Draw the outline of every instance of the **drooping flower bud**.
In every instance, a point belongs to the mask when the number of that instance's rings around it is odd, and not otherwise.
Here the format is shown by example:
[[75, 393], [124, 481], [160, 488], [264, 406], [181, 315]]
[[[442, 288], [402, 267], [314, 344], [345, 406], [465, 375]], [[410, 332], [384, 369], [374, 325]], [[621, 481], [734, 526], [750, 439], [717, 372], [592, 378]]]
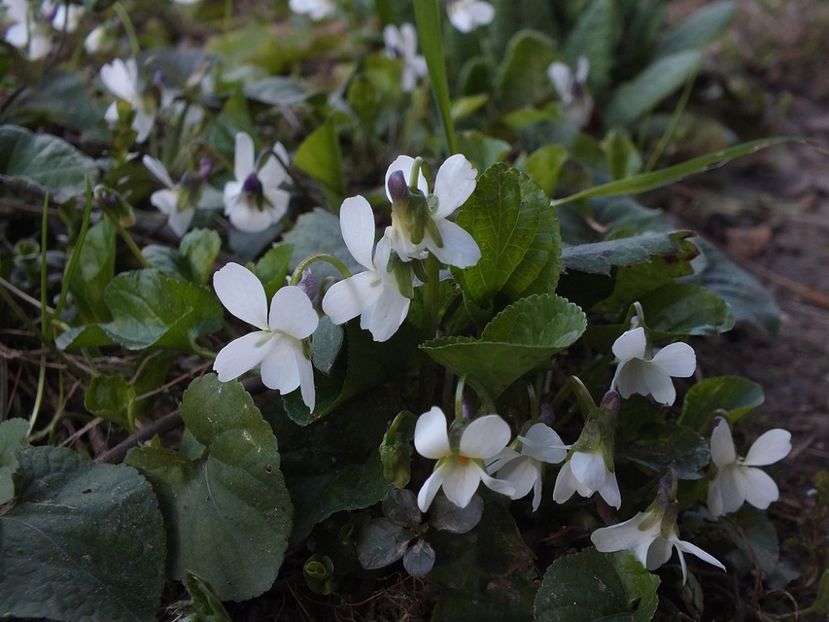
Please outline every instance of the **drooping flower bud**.
[[409, 188], [404, 176], [403, 172], [398, 170], [391, 174], [388, 180], [388, 187], [389, 193], [395, 205], [399, 203], [407, 203], [409, 199]]

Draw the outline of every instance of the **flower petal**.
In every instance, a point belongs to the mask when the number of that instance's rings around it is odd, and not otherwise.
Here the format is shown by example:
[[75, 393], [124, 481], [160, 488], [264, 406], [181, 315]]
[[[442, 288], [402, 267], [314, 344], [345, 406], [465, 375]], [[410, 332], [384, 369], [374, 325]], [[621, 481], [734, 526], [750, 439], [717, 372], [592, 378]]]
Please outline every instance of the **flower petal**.
[[539, 463], [525, 456], [522, 456], [517, 459], [511, 461], [498, 471], [497, 476], [499, 479], [508, 483], [515, 489], [511, 497], [513, 499], [519, 499], [524, 497], [532, 490], [534, 485], [541, 477], [541, 472], [539, 467]]
[[634, 394], [645, 395], [649, 395], [649, 389], [645, 379], [645, 373], [648, 363], [640, 359], [635, 358], [620, 361], [611, 383], [611, 388], [618, 391], [622, 398], [626, 399]]
[[172, 210], [168, 219], [168, 225], [173, 232], [179, 237], [182, 237], [186, 234], [189, 227], [195, 214], [195, 208], [181, 209], [183, 210], [176, 209]]
[[723, 513], [728, 514], [736, 511], [742, 506], [746, 499], [747, 493], [747, 483], [742, 473], [743, 469], [736, 465], [730, 465], [723, 469], [719, 476], [723, 506]]
[[148, 155], [144, 155], [142, 162], [147, 169], [163, 184], [168, 188], [171, 189], [175, 186], [165, 166], [158, 160]]
[[647, 345], [645, 331], [643, 327], [639, 327], [627, 331], [615, 340], [612, 348], [613, 354], [622, 362], [634, 359], [640, 359], [644, 358]]
[[435, 219], [448, 217], [467, 201], [475, 189], [476, 183], [477, 171], [462, 154], [455, 154], [447, 159], [439, 169], [435, 181], [434, 195], [438, 198], [438, 204], [434, 213]]
[[466, 268], [476, 265], [480, 259], [481, 253], [479, 246], [472, 236], [464, 229], [455, 223], [441, 218], [434, 218], [433, 222], [439, 232], [442, 239], [442, 246], [439, 247], [428, 231], [424, 238], [426, 247], [444, 264], [461, 268]]
[[526, 435], [518, 437], [522, 444], [521, 453], [543, 462], [554, 464], [562, 462], [566, 457], [568, 449], [557, 433], [548, 426], [542, 423], [536, 423], [528, 429]]
[[722, 516], [724, 513], [721, 480], [721, 472], [719, 472], [709, 484], [707, 496], [707, 505], [710, 512], [715, 518]]
[[262, 211], [269, 217], [269, 225], [278, 222], [287, 212], [291, 196], [289, 192], [280, 188], [271, 186], [264, 186], [263, 191], [264, 196], [271, 207]]
[[272, 187], [275, 188], [279, 186], [289, 178], [288, 173], [278, 159], [274, 156], [270, 156], [256, 174], [264, 188]]
[[[649, 570], [654, 570], [665, 564], [671, 557], [673, 547], [673, 543], [667, 539], [657, 535], [647, 549], [645, 566]], [[680, 554], [681, 562], [682, 559]]]
[[691, 554], [708, 563], [725, 571], [727, 570], [724, 565], [717, 559], [692, 543], [682, 540], [677, 540], [675, 543], [679, 550]]
[[461, 455], [471, 458], [477, 458], [485, 460], [496, 455], [509, 443], [511, 435], [509, 425], [498, 415], [493, 414], [477, 418], [465, 427], [461, 435], [459, 450]]
[[268, 388], [279, 391], [282, 395], [294, 392], [300, 385], [300, 372], [297, 365], [296, 350], [299, 344], [296, 340], [285, 336], [275, 335], [272, 340], [273, 344], [272, 349], [263, 360], [261, 366], [261, 375], [263, 383]]
[[443, 486], [444, 493], [449, 500], [460, 508], [464, 508], [468, 505], [478, 488], [485, 473], [478, 465], [470, 461], [463, 464], [454, 459], [446, 463]]
[[309, 337], [317, 328], [319, 321], [319, 317], [306, 293], [299, 286], [286, 286], [279, 289], [272, 298], [268, 322], [271, 329], [275, 331], [281, 331], [299, 340]]
[[385, 342], [395, 334], [407, 317], [411, 300], [405, 297], [397, 290], [396, 285], [391, 287], [383, 287], [380, 295], [372, 307], [364, 313], [361, 322], [361, 327], [370, 331], [375, 342]]
[[251, 206], [246, 202], [242, 196], [238, 196], [230, 205], [226, 212], [232, 225], [240, 231], [248, 233], [257, 233], [265, 230], [273, 224], [271, 210], [261, 210]]
[[776, 463], [786, 457], [791, 452], [791, 433], [786, 430], [777, 428], [766, 432], [756, 439], [749, 450], [747, 456], [742, 463], [747, 466], [764, 466]]
[[[386, 194], [390, 202], [394, 202], [388, 190], [388, 181], [392, 173], [398, 170], [402, 171], [407, 185], [411, 185], [411, 177], [412, 169], [415, 159], [410, 156], [402, 155], [396, 158], [390, 165], [387, 170], [385, 178], [385, 182]], [[428, 182], [423, 174], [422, 169], [418, 178], [418, 189], [425, 195], [429, 194]]]
[[375, 234], [375, 222], [373, 212], [367, 200], [361, 196], [355, 196], [344, 199], [340, 211], [340, 226], [343, 239], [349, 251], [356, 261], [369, 270], [374, 270], [372, 258]]
[[421, 512], [427, 512], [437, 493], [443, 484], [443, 473], [445, 467], [442, 465], [437, 467], [424, 483], [418, 493], [418, 506]]
[[547, 74], [561, 100], [566, 103], [572, 100], [572, 86], [573, 78], [571, 70], [566, 64], [559, 62], [554, 62], [547, 68]]
[[710, 449], [712, 460], [715, 465], [718, 469], [722, 469], [731, 464], [736, 463], [736, 453], [732, 435], [728, 422], [724, 418], [720, 418], [713, 430], [710, 442]]
[[423, 457], [436, 460], [448, 456], [452, 453], [449, 442], [446, 417], [441, 409], [435, 405], [427, 412], [422, 414], [417, 420], [414, 435], [414, 444], [417, 451]]
[[136, 142], [143, 143], [149, 135], [153, 127], [154, 123], [155, 115], [153, 111], [143, 109], [138, 106], [131, 128], [137, 132]]
[[521, 457], [519, 453], [509, 447], [505, 447], [503, 450], [487, 461], [486, 466], [487, 472], [491, 474], [495, 473], [511, 462]]
[[553, 493], [553, 498], [556, 503], [563, 504], [571, 498], [577, 487], [577, 483], [571, 469], [569, 460], [562, 466], [557, 476]]
[[671, 406], [675, 401], [676, 397], [676, 391], [672, 378], [654, 363], [649, 361], [644, 361], [639, 366], [642, 376], [642, 380], [648, 389], [647, 392], [657, 403], [667, 406]]
[[136, 61], [130, 58], [126, 61], [119, 59], [112, 60], [112, 63], [106, 64], [101, 68], [100, 75], [102, 81], [107, 89], [114, 95], [120, 99], [133, 103], [138, 99], [137, 86], [137, 80], [138, 74]]
[[334, 324], [342, 324], [358, 316], [367, 308], [375, 304], [383, 291], [380, 285], [381, 281], [374, 272], [366, 271], [355, 275], [347, 279], [337, 282], [328, 289], [322, 301], [323, 312], [329, 317]]
[[[649, 530], [641, 530], [640, 526], [647, 516], [644, 512], [640, 512], [628, 520], [611, 526], [598, 529], [593, 532], [590, 537], [591, 541], [599, 552], [607, 553], [633, 549], [636, 546], [643, 542], [647, 542], [649, 546], [655, 535]], [[640, 560], [644, 566], [646, 561]], [[658, 522], [654, 522], [657, 527]]]
[[244, 132], [238, 132], [235, 137], [234, 175], [237, 181], [242, 182], [252, 173], [256, 173], [255, 164], [255, 150], [254, 143], [250, 135]]
[[669, 345], [659, 350], [652, 359], [652, 363], [657, 366], [665, 373], [673, 377], [689, 377], [693, 375], [696, 368], [696, 358], [694, 350], [690, 345], [682, 342], [669, 344]]
[[585, 452], [576, 451], [571, 455], [570, 464], [574, 477], [585, 487], [595, 491], [602, 487], [608, 475], [608, 471], [600, 451]]
[[621, 505], [621, 496], [615, 472], [608, 472], [608, 474], [603, 485], [598, 490], [600, 495], [609, 506], [619, 509]]
[[219, 299], [228, 311], [236, 317], [258, 328], [265, 330], [269, 328], [267, 318], [267, 304], [264, 287], [257, 277], [248, 269], [236, 263], [228, 263], [213, 275], [213, 285]]
[[759, 468], [751, 467], [738, 467], [746, 484], [745, 491], [746, 501], [753, 506], [764, 510], [768, 508], [771, 503], [779, 500], [779, 491], [777, 486], [773, 479], [766, 473]]
[[515, 490], [510, 482], [500, 479], [494, 478], [486, 474], [484, 470], [477, 465], [473, 465], [478, 469], [481, 480], [485, 486], [498, 493], [510, 497], [515, 494]]
[[226, 382], [234, 379], [257, 366], [269, 353], [273, 345], [270, 332], [256, 331], [247, 334], [232, 341], [219, 351], [214, 361], [213, 368], [221, 382]]
[[305, 356], [305, 354], [301, 346], [294, 349], [294, 355], [299, 376], [301, 394], [303, 401], [312, 413], [315, 406], [315, 387], [312, 362]]
[[177, 211], [177, 207], [179, 195], [178, 191], [167, 189], [163, 189], [153, 192], [150, 198], [151, 204], [159, 210], [164, 215], [170, 216]]

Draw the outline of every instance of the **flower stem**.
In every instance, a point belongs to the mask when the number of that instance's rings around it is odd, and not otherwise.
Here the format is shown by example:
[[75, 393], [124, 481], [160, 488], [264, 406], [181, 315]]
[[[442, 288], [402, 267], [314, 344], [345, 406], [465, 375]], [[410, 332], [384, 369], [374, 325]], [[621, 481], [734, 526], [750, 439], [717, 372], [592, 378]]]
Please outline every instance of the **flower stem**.
[[151, 267], [149, 263], [142, 253], [140, 249], [132, 238], [128, 231], [120, 224], [116, 223], [117, 230], [120, 236], [125, 243], [136, 260], [140, 264], [142, 268], [149, 268]]
[[440, 263], [438, 259], [430, 253], [427, 258], [425, 267], [428, 280], [424, 288], [424, 300], [428, 312], [427, 337], [432, 338], [436, 336], [440, 322], [439, 314], [440, 298]]
[[293, 273], [290, 281], [290, 285], [297, 285], [300, 281], [304, 271], [314, 263], [321, 261], [328, 263], [336, 268], [340, 271], [344, 278], [349, 278], [352, 276], [350, 271], [346, 265], [339, 259], [329, 254], [322, 253], [309, 256], [297, 265]]
[[140, 52], [140, 48], [137, 35], [128, 13], [124, 7], [120, 2], [116, 2], [113, 7], [119, 18], [126, 32], [133, 57], [137, 58]]
[[464, 423], [463, 408], [463, 398], [466, 381], [466, 374], [460, 377], [456, 386], [454, 407], [455, 409], [455, 421], [458, 423]]

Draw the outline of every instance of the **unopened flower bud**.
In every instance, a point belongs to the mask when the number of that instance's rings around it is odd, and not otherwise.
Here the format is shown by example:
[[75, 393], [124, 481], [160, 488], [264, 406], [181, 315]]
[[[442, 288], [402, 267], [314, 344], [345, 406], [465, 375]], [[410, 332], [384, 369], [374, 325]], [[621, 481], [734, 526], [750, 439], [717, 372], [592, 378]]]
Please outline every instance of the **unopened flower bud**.
[[392, 173], [389, 178], [387, 184], [389, 195], [391, 196], [394, 203], [403, 202], [407, 202], [409, 198], [409, 188], [404, 176], [403, 172], [398, 170]]
[[317, 306], [320, 290], [320, 280], [309, 270], [304, 270], [298, 285], [305, 293], [312, 302]]
[[203, 181], [207, 181], [211, 174], [212, 174], [215, 163], [213, 159], [206, 156], [199, 159], [199, 163], [198, 176]]
[[606, 393], [603, 397], [599, 407], [615, 415], [618, 414], [621, 404], [621, 397], [619, 393], [613, 390]]

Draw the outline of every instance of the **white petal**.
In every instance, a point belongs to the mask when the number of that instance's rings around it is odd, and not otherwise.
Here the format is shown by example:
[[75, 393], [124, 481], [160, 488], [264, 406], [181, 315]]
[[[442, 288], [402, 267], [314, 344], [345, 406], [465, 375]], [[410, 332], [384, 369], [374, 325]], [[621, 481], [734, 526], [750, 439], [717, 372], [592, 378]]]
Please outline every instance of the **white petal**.
[[561, 468], [557, 476], [553, 493], [553, 498], [556, 503], [562, 504], [571, 498], [577, 487], [577, 483], [572, 473], [569, 460]]
[[343, 239], [349, 251], [357, 262], [371, 271], [374, 267], [372, 260], [375, 232], [375, 222], [373, 212], [367, 200], [361, 196], [354, 196], [344, 200], [340, 209], [340, 226]]
[[172, 210], [168, 219], [168, 225], [175, 234], [179, 237], [183, 237], [186, 233], [190, 225], [195, 214], [195, 208], [189, 208], [181, 210], [177, 209]]
[[264, 196], [271, 207], [263, 211], [268, 215], [271, 224], [278, 222], [287, 212], [290, 201], [290, 193], [280, 188], [269, 186], [264, 186], [263, 191]]
[[242, 182], [252, 173], [256, 173], [255, 166], [255, 150], [253, 140], [247, 133], [240, 132], [236, 134], [235, 141], [234, 175], [237, 181]]
[[218, 352], [212, 368], [218, 373], [218, 379], [222, 382], [232, 380], [259, 364], [270, 353], [272, 345], [272, 334], [264, 331], [256, 331], [245, 335], [232, 341]]
[[[643, 512], [639, 512], [629, 520], [607, 527], [595, 530], [590, 537], [591, 541], [599, 552], [608, 553], [632, 549], [641, 543], [646, 541], [649, 546], [654, 536], [650, 530], [644, 531], [639, 528], [641, 524], [648, 516]], [[644, 566], [646, 561], [640, 559]]]
[[602, 487], [608, 475], [608, 471], [600, 451], [587, 452], [575, 451], [570, 460], [570, 464], [574, 477], [585, 487], [595, 491]]
[[542, 495], [542, 478], [539, 472], [539, 476], [536, 480], [533, 486], [532, 511], [535, 512], [539, 509], [541, 501]]
[[385, 342], [394, 335], [405, 320], [410, 306], [410, 300], [399, 293], [395, 286], [391, 287], [386, 286], [382, 288], [382, 292], [373, 306], [364, 313], [360, 326], [370, 331], [375, 342]]
[[554, 62], [548, 67], [547, 72], [548, 76], [561, 100], [572, 99], [572, 82], [573, 78], [570, 68], [566, 64], [559, 62]]
[[301, 346], [294, 349], [294, 354], [299, 375], [301, 394], [303, 401], [312, 413], [315, 406], [315, 388], [312, 362], [306, 356]]
[[213, 285], [219, 299], [228, 311], [236, 317], [258, 328], [266, 330], [269, 328], [267, 318], [267, 302], [264, 288], [259, 280], [250, 270], [236, 263], [228, 263], [213, 275]]
[[151, 204], [159, 210], [164, 215], [170, 216], [176, 212], [179, 196], [179, 192], [174, 190], [164, 189], [153, 192], [150, 198]]
[[584, 83], [588, 77], [590, 68], [590, 63], [588, 58], [584, 56], [580, 56], [577, 61], [576, 78], [579, 82]]
[[658, 403], [667, 406], [671, 406], [674, 402], [676, 398], [676, 390], [673, 384], [671, 377], [662, 370], [654, 363], [645, 361], [638, 365], [642, 375], [642, 380], [648, 389], [647, 393]]
[[242, 197], [238, 197], [235, 201], [231, 202], [226, 212], [232, 225], [239, 230], [248, 233], [257, 233], [263, 231], [273, 224], [271, 210], [261, 210], [254, 207], [250, 207]]
[[139, 143], [143, 143], [149, 135], [153, 127], [155, 116], [153, 112], [139, 107], [138, 106], [131, 128], [137, 132], [136, 141]]
[[753, 506], [764, 510], [768, 508], [771, 503], [779, 500], [779, 491], [777, 486], [773, 479], [766, 473], [759, 468], [751, 467], [739, 467], [746, 484], [745, 491], [746, 501]]
[[240, 199], [243, 183], [234, 180], [226, 182], [222, 195], [226, 215], [230, 215], [231, 212], [235, 210]]
[[[657, 534], [651, 543], [647, 550], [646, 557], [646, 563], [645, 565], [648, 570], [653, 570], [665, 564], [671, 557], [673, 545], [671, 541], [662, 537]], [[680, 555], [680, 561], [684, 564], [681, 554]]]
[[507, 482], [514, 488], [514, 492], [511, 496], [512, 499], [519, 499], [525, 496], [531, 491], [537, 480], [541, 479], [540, 464], [525, 456], [523, 456], [511, 461], [498, 471], [497, 476], [500, 479]]
[[276, 157], [270, 156], [260, 170], [258, 171], [257, 176], [264, 187], [278, 187], [289, 178], [287, 171]]
[[715, 465], [718, 469], [722, 469], [728, 465], [735, 463], [736, 459], [736, 453], [732, 435], [728, 422], [724, 418], [720, 418], [717, 423], [712, 433], [710, 444], [710, 449], [712, 460]]
[[[407, 185], [411, 184], [411, 175], [412, 169], [415, 159], [406, 155], [401, 155], [396, 158], [387, 169], [385, 180], [386, 195], [391, 203], [393, 201], [388, 189], [388, 181], [392, 173], [398, 170], [402, 171]], [[422, 169], [421, 170], [418, 177], [418, 188], [424, 195], [428, 195], [429, 191], [428, 184]]]
[[707, 505], [710, 512], [715, 518], [723, 515], [724, 513], [723, 507], [722, 488], [720, 480], [722, 474], [718, 472], [714, 479], [709, 484], [707, 499]]
[[375, 304], [382, 293], [381, 281], [374, 271], [366, 271], [334, 284], [327, 291], [322, 301], [323, 312], [329, 317], [334, 324], [342, 324], [358, 316], [367, 308]]
[[299, 286], [286, 286], [279, 289], [272, 298], [268, 322], [271, 329], [275, 331], [281, 331], [299, 340], [309, 337], [317, 329], [319, 318], [308, 295]]
[[726, 571], [725, 567], [721, 562], [711, 555], [695, 545], [687, 541], [679, 540], [674, 544], [682, 551], [693, 555], [706, 562], [719, 568], [724, 571]]
[[392, 55], [402, 48], [402, 40], [401, 33], [395, 25], [391, 24], [387, 24], [383, 31], [383, 36], [385, 47]]
[[723, 513], [728, 514], [736, 511], [742, 506], [746, 499], [747, 493], [747, 483], [745, 478], [742, 473], [743, 469], [736, 465], [729, 465], [723, 469], [719, 475], [719, 479], [721, 490], [721, 496], [723, 504]]
[[443, 473], [445, 468], [442, 464], [429, 476], [422, 486], [418, 494], [418, 506], [421, 512], [426, 512], [429, 508], [439, 490], [443, 484]]
[[502, 451], [486, 461], [486, 469], [489, 474], [493, 474], [503, 468], [512, 461], [522, 457], [521, 454], [509, 447], [505, 447]]
[[645, 375], [648, 364], [646, 361], [634, 358], [619, 362], [618, 366], [611, 384], [611, 388], [616, 390], [620, 393], [621, 397], [626, 399], [634, 394], [645, 395], [649, 395], [649, 388], [645, 381]]
[[263, 360], [261, 366], [261, 375], [263, 383], [268, 388], [279, 391], [283, 395], [293, 392], [300, 384], [300, 371], [297, 364], [296, 350], [299, 342], [289, 337], [276, 335], [272, 339], [273, 345], [270, 351]]
[[446, 463], [444, 476], [443, 489], [444, 493], [449, 500], [460, 508], [465, 508], [469, 503], [477, 490], [482, 478], [486, 473], [474, 462], [468, 461], [463, 465], [454, 459]]
[[417, 451], [423, 457], [436, 460], [450, 455], [451, 452], [447, 430], [447, 423], [444, 413], [439, 407], [435, 406], [427, 412], [422, 414], [417, 420], [414, 435], [414, 444]]
[[658, 366], [663, 372], [673, 377], [689, 377], [693, 375], [696, 367], [696, 359], [694, 350], [689, 344], [678, 342], [669, 345], [659, 350], [654, 356], [652, 360], [653, 364]]
[[171, 189], [175, 186], [165, 166], [158, 160], [148, 155], [144, 155], [142, 161], [145, 167], [163, 184], [168, 188]]
[[759, 437], [752, 445], [743, 463], [748, 466], [764, 466], [776, 463], [786, 457], [791, 452], [791, 433], [786, 430], [777, 428], [766, 432]]
[[[25, 23], [14, 23], [5, 33], [4, 38], [7, 42], [16, 47], [22, 48], [27, 46], [29, 40], [27, 28]], [[21, 21], [21, 22], [25, 22], [25, 15]]]
[[567, 448], [557, 433], [548, 426], [542, 423], [536, 423], [528, 429], [526, 435], [518, 437], [522, 444], [522, 453], [535, 459], [544, 462], [554, 464], [562, 462], [566, 458], [567, 452]]
[[598, 490], [600, 495], [609, 506], [619, 509], [621, 505], [621, 496], [615, 472], [609, 472], [603, 485]]
[[511, 432], [509, 426], [499, 415], [487, 415], [476, 419], [466, 426], [462, 433], [459, 447], [461, 455], [472, 458], [487, 459], [492, 457], [499, 453], [510, 442]]
[[137, 84], [137, 66], [134, 59], [128, 59], [126, 62], [120, 59], [116, 59], [111, 63], [104, 65], [101, 69], [100, 75], [105, 87], [113, 94], [117, 97], [132, 103], [138, 99]]
[[647, 345], [645, 331], [643, 327], [638, 327], [625, 332], [617, 338], [612, 347], [613, 354], [622, 362], [634, 359], [640, 359], [644, 358]]
[[477, 172], [466, 158], [460, 154], [454, 154], [443, 163], [438, 171], [435, 182], [434, 194], [438, 199], [438, 204], [434, 215], [438, 218], [446, 218], [467, 201], [475, 189]]
[[426, 246], [442, 263], [460, 268], [466, 268], [476, 265], [480, 259], [481, 252], [474, 238], [464, 229], [455, 223], [441, 218], [435, 218], [433, 221], [441, 236], [442, 246], [438, 247], [432, 236], [427, 233], [424, 238]]
[[491, 477], [482, 469], [477, 465], [473, 465], [478, 469], [480, 478], [484, 485], [495, 492], [511, 497], [515, 494], [515, 490], [511, 483], [504, 480]]

